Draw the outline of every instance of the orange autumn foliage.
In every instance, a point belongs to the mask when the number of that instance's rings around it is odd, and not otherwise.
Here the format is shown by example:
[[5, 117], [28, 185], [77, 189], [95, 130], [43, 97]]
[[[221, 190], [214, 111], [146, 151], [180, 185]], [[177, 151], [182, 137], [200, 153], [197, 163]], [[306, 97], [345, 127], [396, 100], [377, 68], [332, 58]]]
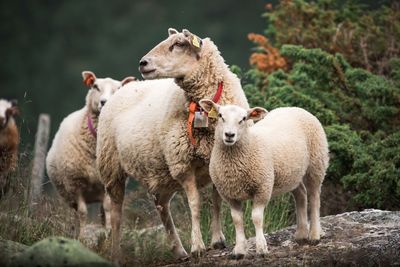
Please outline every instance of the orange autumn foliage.
[[281, 55], [278, 49], [272, 46], [267, 38], [261, 34], [249, 33], [247, 38], [252, 41], [258, 45], [259, 51], [251, 54], [250, 59], [250, 64], [255, 66], [259, 70], [267, 73], [271, 73], [279, 69], [286, 69], [287, 63], [285, 59]]

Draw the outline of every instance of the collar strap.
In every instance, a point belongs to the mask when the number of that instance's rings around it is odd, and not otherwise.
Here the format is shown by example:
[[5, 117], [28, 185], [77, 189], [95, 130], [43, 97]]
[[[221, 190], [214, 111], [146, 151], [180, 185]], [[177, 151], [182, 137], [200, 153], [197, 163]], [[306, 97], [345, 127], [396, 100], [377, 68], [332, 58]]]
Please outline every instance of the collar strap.
[[97, 138], [97, 131], [94, 126], [93, 123], [91, 116], [88, 113], [87, 120], [87, 125], [89, 130], [94, 137]]
[[[187, 124], [187, 129], [188, 135], [192, 145], [196, 146], [196, 141], [193, 135], [193, 124], [196, 110], [198, 109], [198, 105], [197, 103], [192, 101], [189, 105], [189, 114]], [[223, 83], [222, 81], [218, 83], [218, 87], [217, 91], [212, 100], [214, 101], [212, 102], [218, 103], [221, 97], [223, 89]]]

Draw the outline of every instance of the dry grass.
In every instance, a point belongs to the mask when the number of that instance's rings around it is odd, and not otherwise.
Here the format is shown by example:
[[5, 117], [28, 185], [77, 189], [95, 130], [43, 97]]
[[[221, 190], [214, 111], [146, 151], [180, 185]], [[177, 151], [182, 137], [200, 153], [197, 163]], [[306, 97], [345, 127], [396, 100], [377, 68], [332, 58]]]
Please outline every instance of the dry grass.
[[[29, 188], [30, 166], [30, 157], [25, 153], [20, 158], [21, 163], [18, 169], [11, 177], [12, 181], [10, 190], [0, 201], [0, 237], [17, 242], [29, 245], [49, 236], [56, 236], [73, 237], [76, 220], [76, 213], [71, 209], [55, 194], [51, 194], [46, 190], [39, 204], [35, 214], [30, 214], [27, 201]], [[124, 261], [126, 266], [158, 265], [174, 261], [170, 251], [168, 242], [153, 202], [144, 188], [136, 186], [136, 189], [129, 191], [126, 196], [124, 206], [122, 246], [125, 257]], [[273, 200], [265, 213], [265, 230], [268, 232], [285, 227], [293, 222], [292, 203], [291, 197], [285, 195]], [[190, 252], [190, 213], [186, 198], [183, 193], [177, 193], [172, 202], [171, 207], [176, 226], [186, 250]], [[87, 229], [88, 236], [81, 241], [87, 246], [108, 259], [110, 245], [107, 232], [99, 225], [100, 221], [97, 209], [91, 217]], [[201, 216], [201, 223], [204, 242], [209, 245], [211, 237], [210, 229], [211, 217], [211, 187], [202, 190], [203, 206]], [[224, 203], [222, 213], [223, 229], [229, 246], [234, 244], [235, 234], [229, 209]], [[254, 228], [251, 221], [251, 202], [244, 204], [246, 233], [248, 237], [254, 235]], [[52, 187], [47, 185], [48, 189]]]

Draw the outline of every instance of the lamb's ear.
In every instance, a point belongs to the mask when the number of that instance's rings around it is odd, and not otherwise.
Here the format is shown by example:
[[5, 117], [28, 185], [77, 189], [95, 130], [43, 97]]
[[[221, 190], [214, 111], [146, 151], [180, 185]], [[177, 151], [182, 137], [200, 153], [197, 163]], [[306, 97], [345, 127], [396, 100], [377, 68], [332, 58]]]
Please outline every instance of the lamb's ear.
[[198, 51], [201, 50], [203, 43], [202, 39], [197, 36], [193, 34], [188, 30], [187, 29], [183, 29], [182, 32], [187, 40], [188, 40], [190, 44], [194, 49]]
[[121, 81], [122, 86], [130, 82], [138, 80], [134, 77], [132, 76], [130, 76], [125, 78]]
[[176, 34], [179, 32], [177, 30], [173, 28], [169, 28], [168, 31], [169, 36], [174, 35], [172, 34]]
[[260, 107], [256, 107], [249, 109], [247, 112], [247, 119], [251, 119], [256, 121], [259, 120], [263, 119], [267, 114], [269, 112], [265, 109]]
[[202, 109], [207, 112], [209, 112], [214, 108], [217, 112], [219, 109], [220, 105], [219, 105], [215, 103], [211, 100], [207, 99], [203, 99], [199, 101], [199, 104]]
[[89, 71], [84, 71], [82, 72], [83, 82], [84, 84], [89, 87], [92, 87], [96, 79], [97, 79], [95, 74], [93, 72]]

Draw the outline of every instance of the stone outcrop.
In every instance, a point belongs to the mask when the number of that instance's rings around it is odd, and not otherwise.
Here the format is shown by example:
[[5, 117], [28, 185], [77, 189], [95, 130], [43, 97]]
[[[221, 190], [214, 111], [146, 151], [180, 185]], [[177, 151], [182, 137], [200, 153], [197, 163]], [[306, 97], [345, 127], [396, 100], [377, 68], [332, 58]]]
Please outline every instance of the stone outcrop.
[[222, 251], [209, 250], [205, 256], [198, 259], [190, 259], [189, 261], [171, 264], [167, 266], [284, 266], [400, 266], [400, 212], [373, 210], [367, 210], [360, 212], [350, 212], [321, 218], [321, 223], [325, 234], [318, 244], [298, 244], [294, 241], [293, 236], [295, 230], [294, 226], [266, 235], [270, 253], [264, 258], [254, 256], [254, 243], [252, 239], [248, 241], [252, 255], [242, 260], [230, 260], [229, 255], [232, 248], [228, 248]]

